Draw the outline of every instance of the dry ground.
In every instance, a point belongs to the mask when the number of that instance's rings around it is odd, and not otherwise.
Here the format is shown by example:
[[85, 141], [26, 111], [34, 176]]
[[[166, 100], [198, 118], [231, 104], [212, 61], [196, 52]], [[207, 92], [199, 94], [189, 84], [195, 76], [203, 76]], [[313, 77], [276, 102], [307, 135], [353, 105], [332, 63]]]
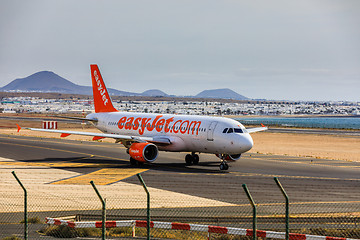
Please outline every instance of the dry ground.
[[309, 157], [331, 159], [339, 160], [356, 161], [360, 162], [360, 138], [341, 135], [335, 136], [331, 135], [309, 134], [281, 133], [258, 132], [258, 133], [251, 134], [254, 140], [254, 146], [251, 152], [257, 152], [266, 154], [270, 154], [294, 156]]

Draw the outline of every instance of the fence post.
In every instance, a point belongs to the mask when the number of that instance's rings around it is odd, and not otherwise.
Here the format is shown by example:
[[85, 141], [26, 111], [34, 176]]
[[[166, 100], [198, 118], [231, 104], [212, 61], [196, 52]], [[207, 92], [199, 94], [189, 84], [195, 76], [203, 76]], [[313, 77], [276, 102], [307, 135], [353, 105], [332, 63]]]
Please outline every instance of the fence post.
[[27, 240], [28, 238], [28, 221], [27, 204], [27, 191], [26, 189], [21, 182], [13, 170], [12, 173], [15, 178], [23, 190], [24, 192], [24, 239]]
[[143, 186], [144, 189], [147, 195], [147, 240], [151, 239], [150, 238], [150, 194], [144, 181], [142, 178], [140, 173], [138, 173], [137, 176], [139, 180]]
[[136, 237], [136, 223], [133, 223], [132, 230], [132, 236], [133, 238]]
[[257, 238], [257, 210], [256, 205], [246, 185], [247, 184], [243, 184], [242, 186], [251, 204], [253, 208], [253, 240], [256, 240]]
[[289, 200], [288, 196], [285, 191], [278, 179], [277, 177], [274, 177], [274, 179], [277, 185], [280, 189], [282, 193], [285, 198], [285, 223], [286, 227], [285, 238], [287, 240], [289, 240]]
[[105, 240], [106, 230], [106, 201], [103, 199], [95, 185], [93, 181], [90, 181], [90, 183], [94, 189], [100, 200], [102, 204], [102, 240]]

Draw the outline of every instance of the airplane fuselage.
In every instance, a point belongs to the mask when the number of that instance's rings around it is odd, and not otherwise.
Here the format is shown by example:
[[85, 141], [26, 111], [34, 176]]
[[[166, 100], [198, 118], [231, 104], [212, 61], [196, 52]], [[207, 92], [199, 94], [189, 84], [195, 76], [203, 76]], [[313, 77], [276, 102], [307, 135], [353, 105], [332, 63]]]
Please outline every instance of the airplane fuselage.
[[250, 135], [242, 124], [232, 119], [219, 117], [187, 115], [157, 114], [122, 112], [113, 112], [109, 113], [92, 113], [87, 116], [88, 119], [97, 119], [95, 126], [104, 133], [113, 134], [121, 134], [131, 136], [150, 137], [155, 140], [165, 138], [170, 140], [171, 144], [167, 145], [158, 145], [159, 150], [181, 152], [198, 152], [220, 154], [240, 154], [251, 149], [253, 145], [253, 141]]

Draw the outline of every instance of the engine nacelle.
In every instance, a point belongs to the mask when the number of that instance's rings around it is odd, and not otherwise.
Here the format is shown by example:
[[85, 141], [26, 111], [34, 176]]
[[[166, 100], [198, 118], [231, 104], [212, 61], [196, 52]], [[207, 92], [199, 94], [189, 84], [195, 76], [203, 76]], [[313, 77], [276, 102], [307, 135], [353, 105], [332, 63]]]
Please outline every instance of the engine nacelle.
[[157, 146], [151, 143], [143, 142], [145, 143], [134, 143], [130, 146], [129, 150], [129, 154], [131, 157], [137, 161], [142, 162], [151, 162], [155, 161], [158, 155], [158, 150]]
[[[224, 160], [229, 161], [237, 161], [239, 158], [240, 160], [241, 154], [239, 154], [227, 155], [226, 153]], [[216, 154], [217, 157], [221, 159], [222, 159], [221, 154]]]

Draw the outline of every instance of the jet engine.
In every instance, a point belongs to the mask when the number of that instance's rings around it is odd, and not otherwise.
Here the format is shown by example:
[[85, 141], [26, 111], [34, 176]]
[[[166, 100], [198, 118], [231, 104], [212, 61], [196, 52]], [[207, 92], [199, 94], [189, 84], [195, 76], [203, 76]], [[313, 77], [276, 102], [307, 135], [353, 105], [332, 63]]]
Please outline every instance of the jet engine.
[[128, 152], [129, 152], [130, 157], [139, 162], [151, 162], [155, 161], [158, 155], [158, 150], [157, 146], [151, 143], [143, 142], [139, 143], [133, 143], [130, 147]]
[[[240, 160], [241, 154], [236, 154], [230, 155], [226, 154], [224, 157], [224, 160], [229, 161], [237, 161], [239, 158]], [[221, 160], [222, 158], [221, 154], [216, 154], [216, 156], [220, 158]]]

